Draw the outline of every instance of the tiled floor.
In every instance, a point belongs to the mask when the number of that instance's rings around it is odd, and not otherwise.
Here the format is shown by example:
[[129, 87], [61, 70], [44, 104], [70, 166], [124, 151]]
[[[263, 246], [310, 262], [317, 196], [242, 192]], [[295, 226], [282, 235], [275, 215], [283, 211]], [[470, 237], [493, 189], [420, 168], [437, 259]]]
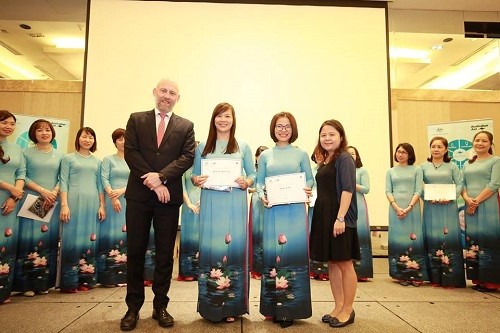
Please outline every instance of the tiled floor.
[[[469, 288], [448, 290], [432, 287], [427, 284], [420, 287], [402, 286], [393, 282], [388, 275], [387, 259], [375, 258], [375, 277], [369, 282], [359, 284], [355, 304], [356, 316], [355, 323], [339, 330], [343, 332], [433, 332], [476, 332], [495, 332], [500, 326], [500, 292], [488, 293], [480, 293]], [[124, 300], [126, 288], [98, 288], [76, 294], [62, 294], [52, 289], [48, 295], [40, 295], [30, 298], [22, 296], [12, 296], [11, 303], [0, 306], [0, 332], [97, 332], [102, 333], [119, 331], [119, 321], [127, 309]], [[197, 282], [183, 282], [173, 281], [170, 296], [169, 312], [173, 315], [176, 321], [174, 327], [168, 329], [160, 328], [151, 317], [152, 301], [152, 290], [147, 287], [147, 297], [136, 332], [205, 332], [209, 333], [230, 332], [246, 333], [283, 331], [288, 333], [297, 332], [332, 332], [333, 328], [320, 322], [320, 317], [331, 310], [332, 300], [328, 282], [312, 280], [313, 317], [306, 320], [299, 320], [291, 327], [283, 329], [262, 317], [258, 312], [260, 283], [252, 279], [250, 294], [250, 313], [233, 323], [213, 324], [201, 318], [196, 312]]]

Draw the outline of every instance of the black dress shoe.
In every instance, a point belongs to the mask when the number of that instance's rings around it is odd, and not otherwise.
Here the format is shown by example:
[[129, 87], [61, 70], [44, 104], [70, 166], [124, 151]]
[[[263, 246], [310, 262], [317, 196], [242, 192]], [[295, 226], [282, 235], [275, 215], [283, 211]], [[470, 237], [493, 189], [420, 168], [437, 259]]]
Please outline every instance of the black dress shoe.
[[293, 325], [293, 319], [289, 319], [291, 320], [283, 320], [280, 322], [280, 326], [283, 328], [285, 328], [289, 327]]
[[137, 323], [139, 318], [139, 313], [138, 311], [128, 310], [125, 315], [121, 320], [120, 325], [120, 329], [123, 331], [130, 331], [136, 328]]
[[329, 326], [336, 328], [344, 327], [348, 325], [353, 323], [355, 318], [355, 313], [353, 309], [347, 321], [343, 322], [341, 322], [335, 317], [332, 318], [329, 323]]
[[158, 321], [159, 326], [164, 327], [170, 327], [174, 325], [174, 319], [168, 312], [165, 307], [161, 308], [155, 309], [153, 311], [152, 317], [153, 319]]

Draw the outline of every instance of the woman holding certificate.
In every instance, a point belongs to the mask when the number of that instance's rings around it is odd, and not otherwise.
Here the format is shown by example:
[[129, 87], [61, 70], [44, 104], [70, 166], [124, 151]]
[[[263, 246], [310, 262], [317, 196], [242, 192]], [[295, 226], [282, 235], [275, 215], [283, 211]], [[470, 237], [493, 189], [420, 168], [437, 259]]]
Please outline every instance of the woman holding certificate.
[[[263, 258], [261, 288], [260, 311], [263, 315], [284, 327], [292, 326], [294, 319], [304, 319], [311, 316], [311, 302], [309, 272], [308, 243], [308, 223], [306, 207], [307, 196], [311, 195], [311, 188], [314, 182], [308, 156], [306, 152], [292, 145], [298, 136], [297, 124], [293, 115], [287, 112], [281, 112], [273, 116], [270, 126], [270, 136], [277, 145], [261, 153], [258, 165], [257, 178], [257, 189], [263, 204], [267, 207], [264, 212], [263, 247]], [[285, 185], [291, 189], [277, 191], [282, 197], [272, 199], [270, 195], [272, 190], [271, 186], [291, 179], [292, 183]], [[287, 195], [298, 196], [302, 196], [301, 200], [287, 202]], [[271, 199], [280, 204], [273, 205]]]
[[102, 162], [100, 175], [103, 188], [106, 193], [106, 220], [100, 224], [99, 242], [98, 273], [98, 282], [103, 285], [109, 287], [113, 287], [117, 285], [126, 283], [127, 245], [126, 223], [125, 218], [126, 202], [124, 195], [130, 171], [128, 166], [124, 159], [125, 129], [119, 128], [114, 130], [111, 136], [116, 149], [116, 154], [105, 156]]
[[314, 210], [310, 241], [310, 250], [312, 259], [328, 262], [330, 286], [335, 302], [335, 307], [330, 313], [323, 316], [321, 320], [336, 329], [353, 323], [355, 318], [353, 305], [357, 284], [357, 277], [354, 269], [353, 260], [360, 260], [360, 250], [356, 225], [358, 216], [357, 203], [355, 196], [356, 190], [356, 170], [354, 162], [347, 150], [347, 140], [344, 129], [341, 123], [334, 119], [323, 122], [320, 128], [318, 142], [315, 150], [320, 153], [323, 162], [320, 166], [316, 175], [317, 191], [317, 197]]
[[465, 164], [463, 169], [464, 185], [462, 195], [467, 206], [465, 215], [467, 248], [466, 255], [467, 279], [471, 279], [474, 284], [473, 288], [479, 291], [493, 291], [500, 288], [500, 219], [499, 214], [498, 191], [500, 184], [500, 157], [492, 155], [493, 135], [487, 131], [480, 131], [473, 137], [473, 148], [476, 155]]
[[61, 255], [60, 259], [61, 273], [61, 280], [60, 291], [66, 293], [75, 293], [79, 291], [87, 291], [96, 284], [97, 270], [96, 266], [98, 246], [97, 246], [99, 222], [105, 219], [106, 214], [104, 197], [100, 175], [101, 161], [92, 154], [97, 148], [96, 136], [94, 130], [88, 127], [81, 127], [77, 133], [75, 141], [75, 152], [67, 154], [63, 157], [61, 164], [61, 200], [60, 219], [63, 224], [61, 238]]
[[6, 110], [0, 110], [0, 213], [1, 229], [4, 237], [0, 237], [0, 304], [5, 303], [10, 301], [10, 297], [14, 275], [18, 234], [18, 228], [19, 220], [17, 216], [19, 209], [19, 201], [23, 196], [23, 188], [26, 171], [25, 160], [20, 147], [14, 143], [8, 142], [7, 139], [14, 132], [16, 125], [16, 118], [13, 114]]
[[198, 311], [202, 317], [213, 322], [233, 322], [236, 317], [248, 313], [249, 282], [247, 206], [247, 188], [253, 184], [255, 175], [252, 152], [247, 143], [235, 139], [236, 121], [234, 108], [229, 103], [220, 103], [215, 108], [211, 118], [208, 137], [206, 141], [199, 144], [196, 149], [192, 177], [193, 184], [202, 188], [200, 202], [200, 237], [198, 279], [199, 292], [198, 299]]
[[404, 286], [412, 285], [418, 287], [427, 279], [427, 254], [424, 247], [424, 237], [420, 205], [423, 177], [421, 168], [414, 165], [416, 159], [414, 149], [410, 143], [399, 143], [395, 150], [394, 159], [398, 164], [387, 171], [386, 176], [386, 196], [389, 202], [389, 246], [388, 251], [390, 276]]
[[[49, 222], [43, 222], [21, 216], [18, 243], [18, 257], [16, 263], [16, 275], [14, 283], [14, 290], [21, 292], [26, 296], [34, 296], [35, 293], [46, 294], [49, 288], [54, 287], [56, 279], [59, 232], [59, 214], [60, 206], [56, 202], [59, 192], [59, 177], [61, 161], [64, 154], [56, 150], [52, 144], [56, 134], [53, 126], [48, 120], [38, 119], [30, 126], [28, 133], [31, 140], [36, 145], [25, 149], [23, 153], [26, 160], [26, 175], [25, 186], [27, 194], [36, 199], [41, 205], [32, 204], [28, 209], [42, 219], [52, 207], [55, 207]], [[40, 209], [32, 209], [36, 207]]]
[[[448, 141], [443, 137], [433, 137], [430, 142], [430, 157], [421, 166], [423, 174], [424, 188], [424, 194], [423, 220], [426, 248], [430, 266], [429, 279], [433, 286], [441, 286], [446, 288], [465, 287], [465, 279], [463, 253], [460, 241], [460, 226], [458, 220], [458, 209], [456, 199], [461, 193], [463, 184], [462, 176], [456, 164], [450, 162], [451, 158], [448, 155]], [[451, 193], [447, 193], [446, 198], [442, 195], [432, 193], [432, 184], [453, 184], [450, 188]]]

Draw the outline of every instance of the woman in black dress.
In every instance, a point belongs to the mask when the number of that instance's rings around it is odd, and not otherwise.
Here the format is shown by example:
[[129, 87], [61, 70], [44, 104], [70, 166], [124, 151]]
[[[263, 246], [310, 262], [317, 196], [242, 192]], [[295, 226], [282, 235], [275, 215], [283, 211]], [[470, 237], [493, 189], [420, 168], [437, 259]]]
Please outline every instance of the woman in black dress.
[[328, 262], [330, 284], [336, 307], [330, 313], [323, 316], [321, 320], [333, 327], [343, 327], [354, 322], [355, 313], [353, 309], [353, 303], [356, 291], [357, 279], [352, 259], [360, 260], [360, 251], [356, 227], [357, 217], [357, 205], [355, 197], [356, 189], [356, 170], [354, 162], [347, 150], [347, 141], [342, 124], [336, 120], [327, 120], [320, 127], [318, 143], [315, 150], [323, 155], [323, 165], [320, 166], [316, 175], [317, 189], [317, 197], [313, 216], [310, 239], [310, 254], [312, 260], [324, 261]]

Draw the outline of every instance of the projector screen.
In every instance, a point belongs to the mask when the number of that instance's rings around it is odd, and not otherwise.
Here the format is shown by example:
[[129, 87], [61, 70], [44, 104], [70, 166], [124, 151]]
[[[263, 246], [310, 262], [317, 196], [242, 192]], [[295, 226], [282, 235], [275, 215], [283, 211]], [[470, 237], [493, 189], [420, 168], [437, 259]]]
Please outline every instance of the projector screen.
[[84, 125], [92, 127], [97, 133], [99, 158], [115, 152], [110, 135], [114, 129], [125, 126], [131, 112], [151, 110], [154, 106], [152, 91], [161, 78], [169, 78], [179, 83], [181, 97], [173, 111], [195, 123], [196, 140], [204, 141], [207, 137], [211, 113], [219, 102], [228, 102], [234, 106], [237, 120], [236, 137], [248, 143], [254, 152], [259, 145], [271, 147], [275, 144], [269, 136], [269, 125], [273, 115], [282, 111], [290, 112], [297, 118], [299, 138], [294, 144], [311, 154], [317, 142], [319, 126], [325, 119], [337, 119], [344, 125], [349, 144], [356, 146], [371, 177], [371, 190], [367, 197], [371, 225], [386, 226], [388, 205], [385, 196], [385, 174], [390, 165], [390, 126], [386, 18], [386, 8], [354, 7], [200, 3], [183, 3], [177, 2], [92, 0], [90, 5], [84, 105]]

